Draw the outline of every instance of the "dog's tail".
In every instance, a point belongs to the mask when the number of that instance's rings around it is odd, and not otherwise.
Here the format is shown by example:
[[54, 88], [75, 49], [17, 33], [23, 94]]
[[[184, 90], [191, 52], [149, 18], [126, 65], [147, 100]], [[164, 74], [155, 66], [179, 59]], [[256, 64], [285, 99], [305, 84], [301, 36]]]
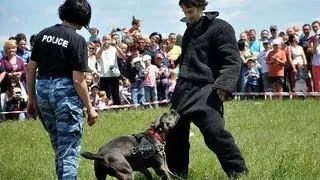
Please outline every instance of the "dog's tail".
[[82, 151], [81, 156], [87, 159], [94, 160], [103, 160], [104, 161], [105, 160], [103, 156], [104, 155], [99, 154], [95, 154], [90, 152], [83, 152]]

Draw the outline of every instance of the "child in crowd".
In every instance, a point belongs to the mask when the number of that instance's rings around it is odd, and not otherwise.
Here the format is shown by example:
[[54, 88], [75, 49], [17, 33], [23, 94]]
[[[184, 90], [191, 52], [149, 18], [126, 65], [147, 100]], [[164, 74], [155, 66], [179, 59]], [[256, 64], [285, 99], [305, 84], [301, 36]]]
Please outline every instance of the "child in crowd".
[[[156, 77], [158, 76], [159, 72], [159, 68], [151, 63], [151, 59], [152, 59], [150, 55], [144, 55], [143, 57], [143, 61], [145, 64], [145, 73], [144, 86], [145, 96], [146, 102], [153, 102], [157, 101], [157, 88]], [[157, 104], [153, 107], [158, 107], [158, 104]], [[150, 107], [152, 107], [151, 105]]]
[[247, 62], [247, 68], [248, 68], [245, 73], [245, 75], [247, 79], [245, 91], [248, 92], [259, 92], [259, 84], [258, 80], [260, 76], [259, 70], [255, 67], [255, 63], [254, 59], [248, 59]]
[[98, 29], [94, 27], [95, 28], [91, 28], [90, 31], [91, 36], [89, 38], [90, 43], [91, 42], [100, 41], [100, 38], [98, 37], [99, 33], [99, 30]]
[[169, 91], [168, 98], [171, 99], [172, 95], [173, 92], [176, 85], [176, 79], [177, 79], [175, 70], [174, 69], [170, 69], [169, 74], [170, 72], [169, 81]]
[[103, 109], [108, 105], [108, 101], [107, 94], [105, 91], [99, 91], [98, 94], [99, 98], [99, 102], [98, 107], [99, 109]]
[[132, 67], [131, 82], [131, 97], [133, 104], [138, 105], [142, 105], [145, 103], [144, 90], [143, 84], [145, 77], [145, 71], [143, 67], [142, 66], [142, 58], [140, 57], [135, 57], [131, 62]]
[[99, 89], [100, 89], [98, 85], [97, 84], [93, 84], [91, 87], [91, 90], [89, 95], [91, 103], [93, 107], [97, 108], [100, 103], [100, 99], [98, 93], [99, 95]]
[[158, 101], [159, 100], [163, 100], [168, 99], [169, 89], [169, 70], [167, 66], [163, 64], [163, 62], [164, 56], [160, 53], [155, 56], [155, 64], [159, 69], [159, 74], [157, 80], [156, 78], [157, 84]]
[[294, 89], [295, 92], [307, 92], [308, 90], [308, 86], [307, 88], [306, 82], [309, 78], [309, 75], [307, 70], [305, 66], [304, 66], [299, 63], [296, 65], [296, 69], [297, 71], [294, 75], [295, 86]]

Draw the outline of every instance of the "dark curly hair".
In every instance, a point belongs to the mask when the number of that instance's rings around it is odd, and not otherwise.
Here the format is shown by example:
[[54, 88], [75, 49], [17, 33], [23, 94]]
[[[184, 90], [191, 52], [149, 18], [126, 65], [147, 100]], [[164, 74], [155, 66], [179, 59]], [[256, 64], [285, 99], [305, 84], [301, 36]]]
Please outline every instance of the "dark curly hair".
[[132, 26], [135, 25], [139, 24], [141, 21], [142, 20], [138, 19], [134, 16], [132, 18], [132, 24], [131, 22]]
[[179, 6], [181, 7], [183, 6], [187, 8], [196, 7], [196, 8], [203, 7], [203, 10], [205, 10], [205, 8], [208, 4], [209, 3], [205, 0], [179, 0]]
[[71, 23], [83, 26], [87, 29], [89, 29], [89, 27], [91, 16], [91, 7], [89, 3], [85, 0], [67, 0], [59, 7], [58, 12], [59, 10], [59, 18], [63, 21], [67, 21]]

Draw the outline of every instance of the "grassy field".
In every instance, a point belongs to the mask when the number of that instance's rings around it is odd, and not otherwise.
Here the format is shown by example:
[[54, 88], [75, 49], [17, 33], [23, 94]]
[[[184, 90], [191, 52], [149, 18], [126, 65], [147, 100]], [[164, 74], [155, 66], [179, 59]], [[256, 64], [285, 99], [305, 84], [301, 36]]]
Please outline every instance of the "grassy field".
[[[313, 100], [285, 100], [281, 101], [234, 101], [225, 103], [226, 128], [231, 131], [245, 158], [250, 172], [248, 176], [241, 179], [263, 180], [272, 179], [298, 180], [305, 179], [312, 180], [320, 179], [320, 152], [319, 148], [320, 140], [320, 120], [319, 101]], [[46, 180], [55, 179], [54, 168], [54, 157], [49, 140], [39, 121], [27, 121], [23, 122], [6, 122], [0, 124], [0, 180], [34, 180], [41, 179]], [[164, 107], [157, 109], [133, 110], [106, 112], [100, 114], [100, 120], [92, 127], [85, 126], [82, 147], [82, 151], [89, 151], [96, 152], [100, 146], [108, 140], [121, 135], [128, 135], [144, 131], [153, 119], [169, 108]], [[227, 179], [214, 154], [205, 146], [202, 136], [196, 127], [192, 125], [194, 136], [190, 137], [191, 145], [189, 178], [194, 180], [203, 179]], [[79, 169], [79, 178], [83, 180], [94, 180], [93, 161], [81, 158]], [[136, 179], [145, 179], [140, 174], [136, 172]]]

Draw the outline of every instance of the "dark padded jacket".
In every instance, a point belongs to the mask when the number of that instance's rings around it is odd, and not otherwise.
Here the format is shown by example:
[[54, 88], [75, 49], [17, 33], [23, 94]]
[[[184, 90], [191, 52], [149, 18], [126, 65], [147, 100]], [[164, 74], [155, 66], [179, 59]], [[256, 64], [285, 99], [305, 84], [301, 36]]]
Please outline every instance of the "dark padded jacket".
[[[215, 89], [219, 88], [231, 92], [235, 90], [240, 73], [241, 61], [234, 30], [230, 24], [223, 20], [216, 18], [219, 14], [218, 12], [208, 12], [195, 24], [191, 24], [187, 23], [187, 27], [182, 40], [182, 53], [176, 62], [180, 64], [180, 68], [179, 77], [180, 77], [192, 80], [196, 82], [213, 83]], [[184, 19], [180, 20], [184, 22]]]

